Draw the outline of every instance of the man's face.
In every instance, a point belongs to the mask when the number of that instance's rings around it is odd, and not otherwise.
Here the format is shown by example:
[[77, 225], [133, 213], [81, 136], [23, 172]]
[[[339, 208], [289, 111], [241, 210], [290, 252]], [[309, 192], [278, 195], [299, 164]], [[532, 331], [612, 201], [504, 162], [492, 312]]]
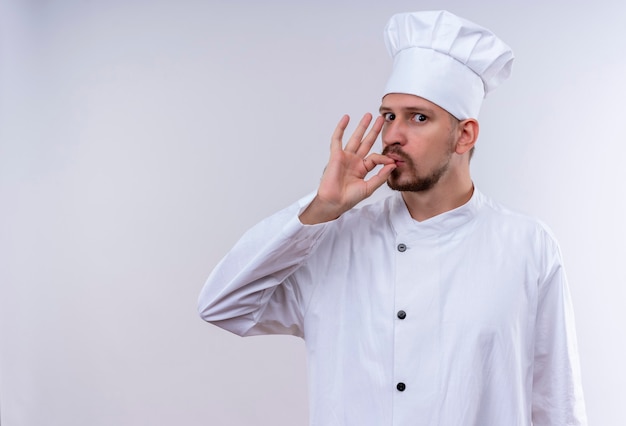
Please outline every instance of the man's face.
[[456, 136], [456, 123], [454, 118], [446, 111], [435, 104], [417, 96], [405, 94], [392, 94], [384, 96], [380, 110], [380, 114], [386, 119], [382, 131], [383, 154], [395, 160], [397, 166], [387, 181], [389, 187], [395, 190], [415, 192], [428, 190], [432, 188], [448, 173], [452, 156], [455, 152]]

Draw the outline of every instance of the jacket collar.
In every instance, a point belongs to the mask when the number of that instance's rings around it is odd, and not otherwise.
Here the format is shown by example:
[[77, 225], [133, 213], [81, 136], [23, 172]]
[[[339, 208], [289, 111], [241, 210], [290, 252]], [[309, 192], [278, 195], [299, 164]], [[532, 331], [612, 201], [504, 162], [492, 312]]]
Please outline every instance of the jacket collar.
[[400, 192], [394, 194], [391, 204], [390, 216], [391, 224], [396, 234], [405, 238], [421, 238], [438, 236], [453, 232], [458, 228], [470, 222], [476, 215], [484, 203], [484, 196], [474, 187], [474, 191], [469, 201], [461, 206], [428, 219], [420, 222], [413, 219], [410, 214]]

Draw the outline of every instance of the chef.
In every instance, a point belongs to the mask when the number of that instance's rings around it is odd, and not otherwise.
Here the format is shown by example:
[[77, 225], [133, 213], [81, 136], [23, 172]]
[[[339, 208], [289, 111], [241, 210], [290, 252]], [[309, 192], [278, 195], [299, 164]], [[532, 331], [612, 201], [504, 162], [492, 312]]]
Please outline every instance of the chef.
[[[551, 232], [540, 221], [509, 210], [480, 192], [471, 179], [469, 164], [479, 132], [478, 115], [483, 98], [509, 76], [513, 59], [512, 50], [489, 30], [443, 10], [393, 15], [385, 30], [385, 43], [393, 59], [393, 69], [385, 89], [377, 118], [366, 114], [346, 142], [343, 135], [350, 117], [343, 116], [333, 134], [329, 161], [317, 191], [265, 220], [248, 231], [211, 273], [198, 299], [201, 318], [238, 335], [287, 334], [303, 337], [307, 349], [310, 386], [310, 424], [322, 426], [356, 425], [533, 426], [586, 425], [572, 306], [559, 248]], [[354, 207], [385, 183], [396, 191], [388, 198], [363, 207]], [[383, 153], [369, 152], [380, 133]]]

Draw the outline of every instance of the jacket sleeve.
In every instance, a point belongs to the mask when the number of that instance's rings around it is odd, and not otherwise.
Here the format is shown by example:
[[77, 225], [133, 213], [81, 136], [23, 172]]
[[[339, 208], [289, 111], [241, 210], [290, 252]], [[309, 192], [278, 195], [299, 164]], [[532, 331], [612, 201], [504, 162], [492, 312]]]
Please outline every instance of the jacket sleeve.
[[533, 426], [587, 426], [587, 420], [583, 395], [573, 309], [558, 244], [549, 236], [546, 242], [546, 273], [539, 285], [537, 312], [535, 327], [535, 348], [533, 381], [532, 410]]
[[307, 288], [312, 285], [308, 271], [302, 270], [300, 274], [296, 274], [308, 257], [312, 254], [330, 224], [303, 225], [297, 217], [314, 195], [310, 195], [266, 219], [247, 231], [231, 250], [212, 271], [199, 296], [198, 310], [202, 319], [241, 336], [261, 334], [289, 334], [303, 337], [303, 311], [307, 296]]

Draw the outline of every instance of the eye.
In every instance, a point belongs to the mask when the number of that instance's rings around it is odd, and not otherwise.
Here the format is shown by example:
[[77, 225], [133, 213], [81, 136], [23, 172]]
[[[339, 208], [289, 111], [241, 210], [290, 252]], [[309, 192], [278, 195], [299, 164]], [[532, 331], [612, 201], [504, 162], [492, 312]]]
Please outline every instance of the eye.
[[420, 114], [419, 113], [414, 115], [414, 121], [419, 122], [425, 122], [427, 119], [426, 115]]
[[383, 117], [385, 120], [387, 122], [395, 120], [396, 116], [394, 113], [388, 112], [383, 114]]

